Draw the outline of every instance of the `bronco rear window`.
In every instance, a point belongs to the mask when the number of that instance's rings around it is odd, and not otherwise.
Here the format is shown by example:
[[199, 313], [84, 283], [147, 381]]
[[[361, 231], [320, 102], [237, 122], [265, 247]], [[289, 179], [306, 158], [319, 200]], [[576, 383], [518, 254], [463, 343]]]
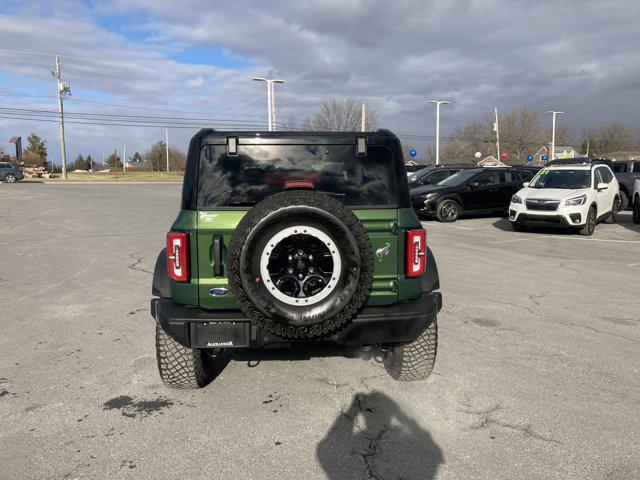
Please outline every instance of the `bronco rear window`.
[[254, 205], [269, 196], [284, 190], [285, 183], [291, 181], [312, 182], [316, 191], [332, 196], [350, 207], [397, 207], [397, 201], [394, 157], [391, 150], [385, 146], [368, 146], [367, 156], [357, 156], [355, 145], [238, 145], [238, 155], [227, 155], [227, 145], [207, 145], [202, 149], [198, 178], [197, 209], [213, 209], [223, 207], [246, 207]]

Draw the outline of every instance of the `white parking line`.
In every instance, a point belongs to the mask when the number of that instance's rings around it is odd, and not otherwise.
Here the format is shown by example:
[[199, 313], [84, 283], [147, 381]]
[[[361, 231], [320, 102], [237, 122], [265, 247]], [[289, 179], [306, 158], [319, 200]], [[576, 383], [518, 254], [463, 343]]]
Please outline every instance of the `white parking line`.
[[473, 228], [468, 227], [464, 227], [451, 225], [443, 224], [438, 224], [437, 223], [438, 227], [450, 228], [462, 230], [478, 230]]
[[572, 237], [568, 236], [562, 236], [552, 235], [547, 238], [552, 238], [571, 239], [589, 241], [602, 242], [606, 242], [625, 243], [640, 244], [640, 240], [630, 240], [608, 239], [587, 238], [576, 236]]
[[508, 240], [504, 240], [500, 241], [490, 242], [490, 244], [501, 244], [517, 242], [522, 241], [536, 240], [546, 238], [553, 238], [553, 236], [549, 235], [545, 235], [541, 236], [526, 236], [518, 238]]

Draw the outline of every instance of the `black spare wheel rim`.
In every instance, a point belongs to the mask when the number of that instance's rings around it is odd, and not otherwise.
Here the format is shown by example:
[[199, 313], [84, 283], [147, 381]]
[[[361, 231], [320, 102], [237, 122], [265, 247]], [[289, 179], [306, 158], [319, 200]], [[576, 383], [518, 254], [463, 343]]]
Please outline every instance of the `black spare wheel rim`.
[[326, 195], [311, 191], [286, 191], [268, 198], [256, 205], [240, 222], [229, 245], [227, 256], [230, 288], [245, 315], [257, 321], [269, 332], [285, 338], [311, 338], [325, 336], [345, 326], [365, 303], [370, 292], [373, 278], [373, 261], [370, 242], [366, 231], [355, 215], [340, 202]]

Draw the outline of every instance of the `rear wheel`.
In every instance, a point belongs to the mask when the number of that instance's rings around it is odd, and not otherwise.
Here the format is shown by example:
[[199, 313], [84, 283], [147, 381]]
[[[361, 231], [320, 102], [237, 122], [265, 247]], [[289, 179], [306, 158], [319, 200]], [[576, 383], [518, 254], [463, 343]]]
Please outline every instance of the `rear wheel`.
[[589, 211], [587, 217], [585, 225], [580, 230], [580, 234], [584, 236], [590, 236], [594, 233], [596, 222], [596, 210], [593, 206]]
[[447, 199], [439, 203], [437, 207], [437, 212], [436, 214], [439, 221], [448, 223], [449, 222], [455, 222], [459, 217], [461, 208], [459, 204], [455, 200]]
[[423, 380], [428, 378], [433, 370], [437, 352], [437, 321], [434, 317], [433, 321], [417, 339], [410, 343], [394, 345], [385, 355], [383, 361], [386, 370], [393, 379], [400, 381], [410, 381]]
[[7, 174], [4, 179], [5, 183], [15, 183], [16, 181], [16, 176], [12, 174]]
[[202, 350], [184, 347], [168, 335], [158, 323], [156, 325], [156, 354], [158, 369], [161, 377], [166, 386], [173, 388], [188, 389], [194, 389], [203, 387], [207, 383], [208, 375]]
[[633, 207], [633, 219], [634, 223], [639, 224], [640, 224], [640, 197], [636, 197]]
[[627, 194], [623, 191], [621, 191], [620, 194], [620, 204], [619, 211], [623, 211], [629, 206], [630, 200]]
[[617, 221], [617, 215], [620, 210], [621, 210], [621, 206], [622, 202], [620, 197], [616, 196], [613, 203], [611, 212], [610, 213], [604, 221], [604, 223], [611, 224], [615, 224]]

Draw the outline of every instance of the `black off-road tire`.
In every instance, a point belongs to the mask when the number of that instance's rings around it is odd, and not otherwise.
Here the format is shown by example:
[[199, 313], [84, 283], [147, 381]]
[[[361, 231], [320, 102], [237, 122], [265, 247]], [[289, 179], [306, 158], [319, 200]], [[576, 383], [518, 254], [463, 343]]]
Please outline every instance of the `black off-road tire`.
[[386, 370], [393, 379], [400, 381], [414, 381], [427, 379], [433, 371], [437, 352], [437, 321], [434, 317], [433, 321], [417, 339], [412, 342], [405, 344], [397, 344], [385, 353], [383, 361]]
[[[460, 204], [456, 201], [452, 199], [445, 199], [437, 205], [436, 215], [438, 220], [445, 223], [451, 223], [457, 221], [461, 213], [461, 208]], [[448, 214], [448, 209], [452, 209], [453, 213]]]
[[636, 197], [634, 202], [633, 209], [633, 222], [636, 224], [640, 224], [640, 197]]
[[[322, 338], [346, 326], [366, 303], [372, 288], [374, 264], [370, 240], [366, 229], [349, 208], [331, 196], [308, 190], [290, 190], [271, 196], [259, 203], [241, 219], [228, 247], [226, 261], [230, 289], [244, 314], [249, 318], [258, 322], [265, 330], [280, 337], [294, 339]], [[312, 315], [301, 306], [290, 307], [282, 304], [269, 294], [261, 290], [262, 282], [254, 282], [247, 272], [253, 261], [249, 258], [256, 255], [252, 251], [259, 241], [260, 234], [290, 222], [296, 218], [302, 218], [304, 222], [322, 221], [331, 223], [343, 233], [333, 232], [336, 243], [340, 244], [339, 235], [354, 248], [353, 255], [342, 257], [348, 267], [343, 266], [344, 290], [339, 283], [333, 292], [353, 291], [351, 297], [323, 309], [318, 309], [323, 303], [315, 304]], [[327, 306], [332, 301], [333, 293], [326, 300]], [[289, 320], [295, 316], [296, 320]]]
[[595, 207], [591, 207], [588, 213], [585, 225], [580, 229], [579, 233], [584, 236], [590, 236], [594, 233], [597, 220], [597, 215]]
[[615, 196], [613, 204], [612, 209], [609, 215], [604, 219], [604, 223], [609, 224], [613, 224], [617, 223], [617, 218], [618, 212], [622, 210], [621, 206], [622, 202], [621, 197]]
[[186, 389], [195, 389], [203, 387], [206, 384], [209, 377], [202, 350], [184, 347], [168, 335], [158, 323], [156, 323], [156, 355], [159, 374], [166, 386], [171, 388]]

